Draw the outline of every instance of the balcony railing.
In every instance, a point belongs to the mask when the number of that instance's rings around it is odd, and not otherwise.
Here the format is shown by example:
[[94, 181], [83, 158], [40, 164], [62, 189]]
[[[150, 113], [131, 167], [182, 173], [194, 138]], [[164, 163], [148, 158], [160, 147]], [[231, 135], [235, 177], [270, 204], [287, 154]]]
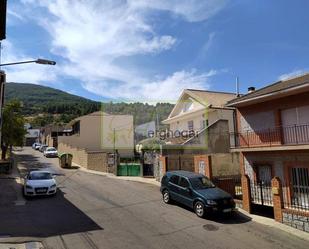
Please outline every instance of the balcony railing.
[[294, 145], [309, 144], [309, 124], [304, 125], [298, 125], [290, 126], [282, 127], [284, 126], [267, 129], [251, 131], [247, 131], [240, 133], [231, 133], [231, 138], [234, 142], [236, 148], [255, 147], [273, 146], [288, 145]]

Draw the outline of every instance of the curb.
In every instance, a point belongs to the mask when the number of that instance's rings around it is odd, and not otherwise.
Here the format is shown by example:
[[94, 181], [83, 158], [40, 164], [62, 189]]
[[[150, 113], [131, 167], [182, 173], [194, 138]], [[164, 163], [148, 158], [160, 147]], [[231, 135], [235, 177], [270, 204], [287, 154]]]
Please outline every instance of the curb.
[[241, 216], [251, 218], [251, 221], [270, 227], [275, 228], [290, 234], [304, 240], [309, 241], [309, 235], [308, 233], [297, 229], [286, 225], [282, 223], [278, 222], [277, 222], [273, 219], [257, 215], [251, 214], [240, 208], [237, 208], [237, 210]]
[[86, 168], [79, 166], [81, 165], [74, 164], [74, 166], [78, 166], [79, 167], [78, 170], [88, 173], [94, 174], [97, 175], [105, 176], [110, 178], [122, 180], [129, 181], [137, 182], [141, 183], [145, 183], [157, 186], [159, 187], [160, 186], [160, 182], [157, 181], [153, 178], [149, 179], [141, 177], [133, 177], [119, 176], [115, 176], [115, 175], [111, 173], [99, 172], [99, 171], [84, 169]]

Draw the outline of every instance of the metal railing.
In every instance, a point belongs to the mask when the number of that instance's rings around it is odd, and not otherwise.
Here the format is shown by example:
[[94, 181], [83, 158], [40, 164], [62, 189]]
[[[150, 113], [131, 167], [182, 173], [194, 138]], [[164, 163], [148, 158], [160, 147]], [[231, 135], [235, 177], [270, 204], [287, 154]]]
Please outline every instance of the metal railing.
[[267, 206], [273, 206], [273, 201], [271, 187], [271, 182], [259, 181], [251, 181], [250, 183], [251, 199], [252, 203]]
[[236, 148], [249, 147], [258, 147], [271, 146], [290, 145], [305, 144], [309, 144], [309, 123], [304, 125], [300, 125], [288, 126], [284, 127], [282, 126], [268, 129], [258, 130], [249, 130], [244, 132], [238, 133], [230, 133], [231, 138], [235, 141], [234, 143]]
[[309, 211], [309, 169], [307, 168], [292, 168], [291, 171], [291, 181], [287, 182], [286, 181], [282, 181], [283, 203], [285, 208], [298, 210], [301, 211]]

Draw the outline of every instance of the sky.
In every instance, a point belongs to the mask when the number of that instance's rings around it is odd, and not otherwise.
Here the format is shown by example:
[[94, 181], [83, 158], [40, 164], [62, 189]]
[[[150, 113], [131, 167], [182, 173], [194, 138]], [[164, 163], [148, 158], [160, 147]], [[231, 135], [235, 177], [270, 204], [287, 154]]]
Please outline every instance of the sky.
[[235, 80], [239, 76], [240, 90], [244, 94], [250, 85], [259, 88], [274, 82], [307, 72], [309, 68], [308, 60], [309, 50], [309, 1], [305, 0], [290, 1], [284, 0], [119, 0], [8, 0], [7, 31], [7, 39], [2, 42], [2, 63], [40, 58], [44, 58], [57, 61], [57, 66], [49, 66], [34, 64], [6, 67], [7, 82], [31, 83], [45, 85], [98, 101], [159, 102], [174, 102], [185, 88], [232, 92], [236, 91]]

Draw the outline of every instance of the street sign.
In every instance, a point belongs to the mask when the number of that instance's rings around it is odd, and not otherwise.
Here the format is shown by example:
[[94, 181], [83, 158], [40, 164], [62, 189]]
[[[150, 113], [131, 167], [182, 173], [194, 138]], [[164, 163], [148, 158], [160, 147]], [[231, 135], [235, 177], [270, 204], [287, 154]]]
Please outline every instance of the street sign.
[[7, 4], [7, 0], [0, 0], [0, 40], [2, 40], [6, 38], [6, 20]]

